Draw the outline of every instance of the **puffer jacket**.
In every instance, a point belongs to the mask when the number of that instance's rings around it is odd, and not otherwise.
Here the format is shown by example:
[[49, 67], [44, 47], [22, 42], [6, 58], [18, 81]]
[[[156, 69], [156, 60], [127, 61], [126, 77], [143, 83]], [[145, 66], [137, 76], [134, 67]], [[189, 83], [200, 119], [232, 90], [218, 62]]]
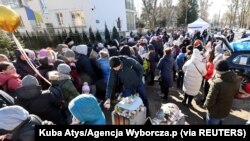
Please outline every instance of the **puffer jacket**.
[[203, 57], [201, 55], [198, 49], [194, 49], [194, 53], [192, 54], [191, 59], [187, 61], [184, 65], [182, 69], [184, 73], [184, 77], [183, 90], [186, 94], [193, 96], [196, 96], [199, 92], [201, 85], [203, 77], [204, 76], [206, 75], [207, 71], [206, 72], [206, 67], [205, 63], [202, 62]]
[[16, 89], [22, 86], [20, 78], [20, 76], [16, 74], [12, 75], [8, 75], [1, 72], [0, 73], [0, 85], [4, 91], [10, 94], [10, 95], [14, 93]]

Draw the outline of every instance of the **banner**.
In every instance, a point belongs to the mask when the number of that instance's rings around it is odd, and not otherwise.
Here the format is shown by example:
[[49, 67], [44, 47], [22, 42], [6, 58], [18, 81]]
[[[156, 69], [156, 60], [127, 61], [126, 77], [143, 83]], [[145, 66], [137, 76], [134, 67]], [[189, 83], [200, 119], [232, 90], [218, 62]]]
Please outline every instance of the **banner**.
[[241, 140], [248, 141], [250, 140], [250, 126], [243, 126], [245, 125], [237, 126], [205, 126], [207, 125], [199, 126], [179, 126], [175, 125], [157, 126], [156, 125], [150, 126], [145, 125], [143, 126], [110, 126], [112, 125], [102, 126], [74, 125], [70, 126], [35, 126], [35, 141], [42, 141], [51, 139], [56, 140], [65, 140], [69, 141], [90, 139], [91, 140], [96, 139], [100, 140], [101, 139], [109, 139], [113, 140], [122, 139], [133, 139], [135, 140], [146, 139], [149, 137], [157, 138], [161, 137], [165, 140], [178, 140], [201, 139], [208, 139], [208, 140], [221, 138], [222, 139], [233, 139], [239, 141]]

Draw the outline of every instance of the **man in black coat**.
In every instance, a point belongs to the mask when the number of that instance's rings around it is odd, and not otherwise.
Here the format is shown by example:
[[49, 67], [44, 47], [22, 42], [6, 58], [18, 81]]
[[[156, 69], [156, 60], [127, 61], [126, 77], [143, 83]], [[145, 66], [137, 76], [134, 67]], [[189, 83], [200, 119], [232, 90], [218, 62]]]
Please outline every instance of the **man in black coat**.
[[[113, 88], [116, 87], [117, 80], [120, 79], [121, 83], [123, 84], [122, 93], [122, 97], [127, 97], [138, 92], [143, 101], [144, 105], [147, 107], [147, 111], [149, 111], [149, 107], [148, 100], [142, 80], [143, 74], [143, 67], [140, 65], [141, 64], [132, 58], [124, 56], [115, 56], [110, 58], [110, 67], [112, 68], [110, 71], [110, 75], [108, 81], [106, 92], [106, 101], [103, 105], [107, 108], [109, 108], [110, 100]], [[149, 114], [149, 112], [146, 113]]]

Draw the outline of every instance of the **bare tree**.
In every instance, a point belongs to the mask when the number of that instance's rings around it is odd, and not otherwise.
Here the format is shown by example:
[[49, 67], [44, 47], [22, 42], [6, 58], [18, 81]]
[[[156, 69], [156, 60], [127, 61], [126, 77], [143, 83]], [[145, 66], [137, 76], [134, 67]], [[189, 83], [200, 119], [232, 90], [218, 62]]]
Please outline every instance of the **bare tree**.
[[211, 3], [209, 3], [209, 0], [200, 0], [200, 17], [205, 20], [208, 21], [208, 15], [209, 17], [208, 8], [210, 7]]
[[144, 7], [145, 12], [146, 12], [149, 24], [149, 25], [151, 29], [155, 27], [156, 21], [156, 15], [157, 1], [159, 0], [142, 0]]

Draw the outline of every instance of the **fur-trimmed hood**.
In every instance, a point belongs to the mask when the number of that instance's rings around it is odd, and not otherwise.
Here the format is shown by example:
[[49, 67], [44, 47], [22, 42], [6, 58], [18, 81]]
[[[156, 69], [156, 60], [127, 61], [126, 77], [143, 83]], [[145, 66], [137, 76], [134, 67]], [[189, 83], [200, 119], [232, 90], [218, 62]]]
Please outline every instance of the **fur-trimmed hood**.
[[50, 81], [59, 81], [69, 79], [71, 79], [71, 76], [66, 74], [59, 73], [58, 71], [51, 71], [48, 73], [48, 77]]

